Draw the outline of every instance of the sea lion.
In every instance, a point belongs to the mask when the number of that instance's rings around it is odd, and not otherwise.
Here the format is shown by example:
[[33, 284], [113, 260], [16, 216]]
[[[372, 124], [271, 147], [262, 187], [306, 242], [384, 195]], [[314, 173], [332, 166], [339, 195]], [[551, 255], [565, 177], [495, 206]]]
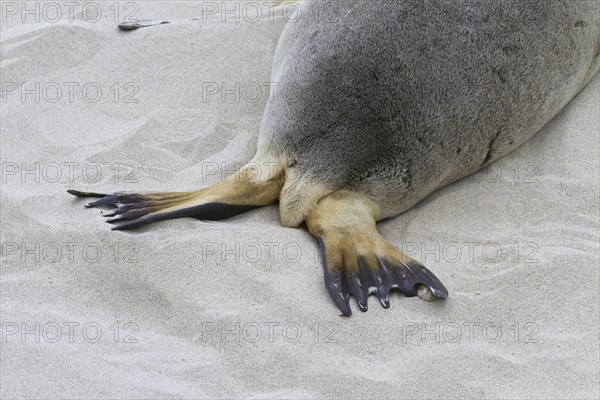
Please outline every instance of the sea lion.
[[[182, 217], [216, 220], [278, 202], [282, 225], [295, 228], [305, 222], [310, 232], [317, 237], [323, 256], [325, 283], [330, 294], [344, 315], [351, 315], [349, 296], [354, 296], [361, 311], [367, 311], [367, 296], [374, 292], [385, 308], [389, 307], [388, 292], [398, 287], [406, 296], [418, 296], [427, 301], [447, 297], [447, 289], [428, 269], [391, 246], [377, 231], [375, 222], [404, 212], [438, 188], [478, 170], [515, 149], [554, 117], [591, 79], [599, 68], [600, 39], [599, 6], [598, 1], [497, 0], [375, 1], [300, 2], [302, 16], [287, 24], [280, 38], [273, 63], [271, 101], [267, 104], [259, 133], [257, 153], [249, 164], [221, 183], [194, 192], [105, 194], [68, 191], [79, 197], [102, 197], [86, 206], [115, 205], [108, 222], [120, 222], [113, 229], [130, 229], [151, 222]], [[290, 102], [280, 91], [295, 85], [301, 94]]]

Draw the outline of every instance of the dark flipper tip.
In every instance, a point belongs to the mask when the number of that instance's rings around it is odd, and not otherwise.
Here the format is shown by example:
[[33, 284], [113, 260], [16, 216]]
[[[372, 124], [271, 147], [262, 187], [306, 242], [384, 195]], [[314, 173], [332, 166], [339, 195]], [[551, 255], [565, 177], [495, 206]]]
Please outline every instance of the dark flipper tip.
[[325, 278], [325, 284], [330, 295], [338, 307], [341, 311], [343, 316], [350, 316], [352, 313], [349, 303], [349, 296], [347, 291], [343, 284], [342, 280], [342, 276], [340, 272], [336, 272], [332, 275], [328, 270], [327, 266], [324, 266]]
[[[433, 273], [420, 263], [412, 261], [406, 264], [409, 274], [409, 280], [413, 287], [416, 294], [422, 299], [428, 301], [432, 301], [438, 299], [446, 299], [448, 296], [448, 290], [443, 284]], [[427, 295], [427, 290], [423, 290], [426, 288], [430, 292]]]
[[72, 189], [66, 191], [68, 192], [68, 193], [77, 197], [83, 197], [81, 198], [87, 197], [100, 198], [108, 196], [106, 194], [90, 192], [84, 192], [76, 190], [70, 190]]
[[132, 217], [131, 221], [127, 218], [112, 219], [114, 220], [106, 222], [119, 222], [119, 224], [112, 227], [111, 230], [117, 231], [133, 229], [154, 222], [183, 217], [188, 215], [181, 215], [176, 212], [169, 212], [167, 213], [152, 213], [143, 215], [138, 217]]
[[448, 291], [439, 279], [423, 265], [414, 260], [402, 261], [392, 261], [386, 257], [358, 257], [358, 271], [341, 264], [328, 265], [325, 243], [321, 237], [318, 241], [322, 259], [326, 287], [332, 299], [345, 316], [350, 316], [352, 312], [349, 302], [350, 296], [354, 297], [360, 310], [364, 312], [368, 310], [367, 297], [373, 293], [380, 301], [382, 307], [386, 309], [390, 308], [389, 293], [392, 289], [398, 290], [407, 297], [417, 296], [426, 301], [433, 301], [439, 299], [444, 299], [448, 297]]
[[353, 315], [349, 304], [349, 295], [347, 290], [344, 286], [343, 279], [341, 271], [337, 271], [331, 274], [327, 265], [325, 244], [322, 238], [317, 238], [321, 255], [323, 265], [325, 285], [331, 297], [342, 313], [342, 315], [347, 317]]
[[[119, 224], [112, 227], [111, 230], [115, 231], [119, 231], [133, 229], [157, 220], [159, 219], [156, 219], [146, 218], [147, 216], [146, 217], [142, 217], [134, 220], [124, 222]], [[119, 222], [122, 220], [120, 219], [112, 221], [105, 221], [108, 222]]]

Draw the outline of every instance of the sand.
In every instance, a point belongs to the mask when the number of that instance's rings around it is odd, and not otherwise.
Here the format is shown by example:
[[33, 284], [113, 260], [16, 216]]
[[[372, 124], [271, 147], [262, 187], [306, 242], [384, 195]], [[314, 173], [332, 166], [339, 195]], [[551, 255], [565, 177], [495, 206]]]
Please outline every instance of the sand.
[[[379, 226], [383, 236], [430, 268], [451, 291], [446, 302], [429, 303], [393, 294], [391, 310], [384, 310], [372, 296], [369, 311], [342, 318], [324, 288], [314, 237], [304, 230], [281, 227], [275, 205], [220, 222], [201, 222], [191, 219], [166, 221], [132, 232], [111, 232], [97, 209], [89, 210], [65, 191], [70, 188], [99, 191], [190, 190], [216, 182], [252, 157], [270, 80], [270, 67], [277, 40], [286, 22], [282, 8], [264, 11], [258, 22], [255, 7], [239, 2], [239, 23], [221, 19], [220, 1], [203, 10], [200, 3], [179, 1], [124, 3], [81, 3], [72, 10], [59, 1], [63, 16], [57, 22], [46, 3], [39, 3], [39, 16], [23, 13], [20, 2], [3, 2], [1, 136], [2, 179], [1, 210], [1, 398], [599, 398], [599, 169], [600, 81], [598, 77], [533, 139], [486, 170], [435, 193], [412, 210]], [[135, 10], [135, 18], [165, 19], [172, 23], [124, 33], [116, 29], [115, 8], [121, 20]], [[94, 23], [98, 5], [102, 13]]]

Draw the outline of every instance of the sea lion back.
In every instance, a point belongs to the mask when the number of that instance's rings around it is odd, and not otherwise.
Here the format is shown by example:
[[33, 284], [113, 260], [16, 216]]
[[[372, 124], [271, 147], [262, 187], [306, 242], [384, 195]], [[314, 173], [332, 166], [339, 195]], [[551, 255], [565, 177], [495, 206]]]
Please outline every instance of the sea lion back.
[[[266, 108], [259, 140], [259, 155], [286, 161], [291, 180], [282, 193], [280, 205], [300, 214], [320, 196], [342, 189], [367, 195], [382, 207], [382, 217], [393, 216], [409, 208], [436, 188], [474, 172], [516, 148], [536, 132], [570, 101], [598, 69], [598, 53], [600, 49], [599, 7], [596, 1], [453, 1], [349, 1], [304, 3], [296, 22], [290, 22], [280, 40], [273, 68], [273, 100]], [[300, 223], [304, 215], [296, 215], [290, 219]]]

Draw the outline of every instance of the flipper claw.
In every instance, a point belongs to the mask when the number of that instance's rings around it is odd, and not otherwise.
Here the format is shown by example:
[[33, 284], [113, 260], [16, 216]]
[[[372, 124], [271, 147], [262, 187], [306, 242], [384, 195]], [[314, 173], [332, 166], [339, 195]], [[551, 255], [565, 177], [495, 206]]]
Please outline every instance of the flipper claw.
[[346, 287], [348, 291], [356, 300], [360, 310], [364, 312], [368, 310], [367, 298], [369, 294], [368, 287], [364, 286], [361, 275], [355, 272], [345, 273], [345, 279]]
[[342, 312], [344, 316], [349, 316], [352, 314], [351, 309], [349, 305], [349, 296], [346, 289], [344, 287], [342, 280], [342, 274], [339, 272], [337, 272], [332, 275], [326, 272], [325, 281], [326, 286], [332, 298], [338, 307]]
[[[98, 200], [89, 203], [84, 206], [90, 208], [102, 205], [113, 205], [118, 207], [124, 205], [129, 205], [141, 202], [143, 195], [137, 194], [120, 193], [116, 193], [111, 195], [104, 195]], [[92, 197], [91, 195], [86, 197]]]
[[68, 193], [73, 195], [77, 197], [103, 197], [108, 196], [105, 194], [90, 192], [84, 192], [76, 190], [67, 190]]

